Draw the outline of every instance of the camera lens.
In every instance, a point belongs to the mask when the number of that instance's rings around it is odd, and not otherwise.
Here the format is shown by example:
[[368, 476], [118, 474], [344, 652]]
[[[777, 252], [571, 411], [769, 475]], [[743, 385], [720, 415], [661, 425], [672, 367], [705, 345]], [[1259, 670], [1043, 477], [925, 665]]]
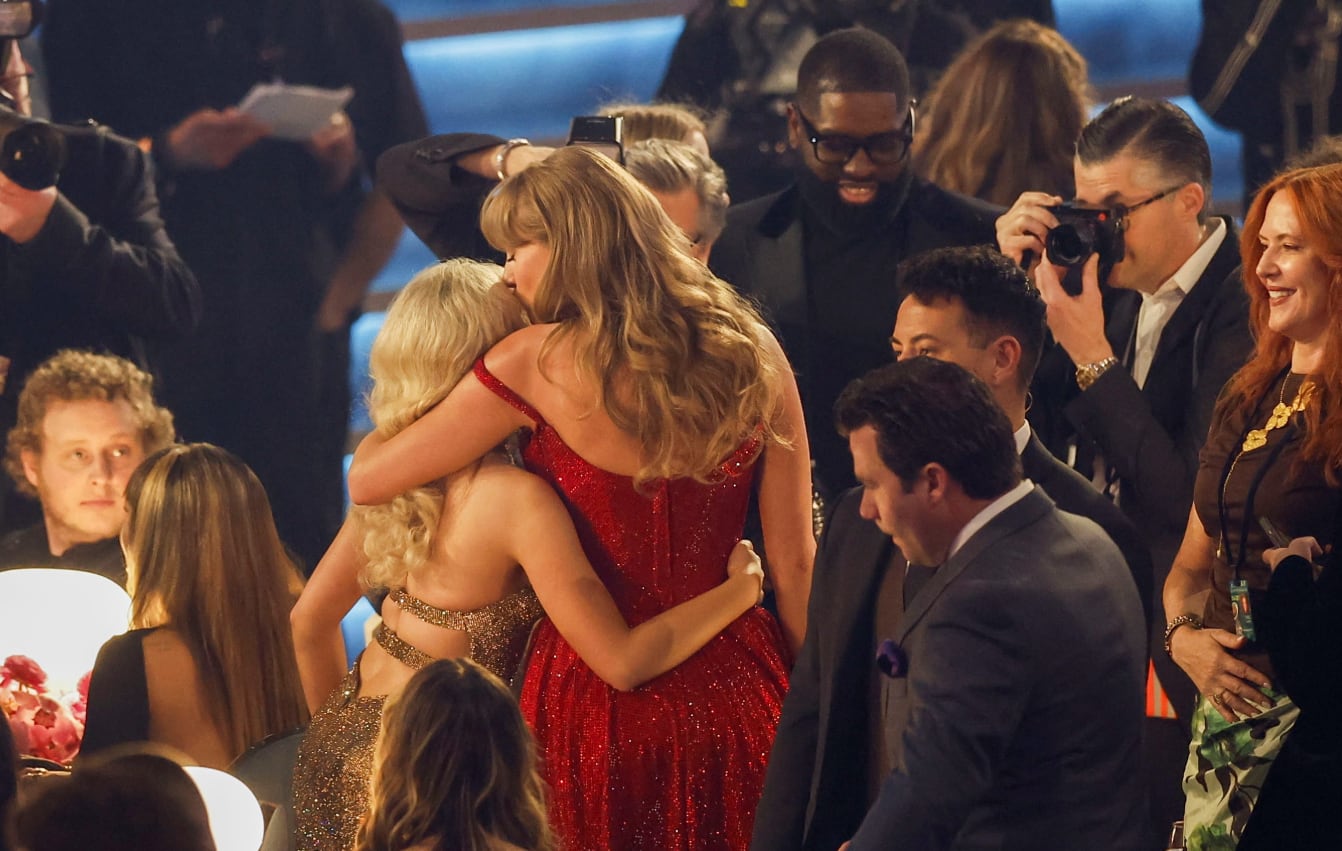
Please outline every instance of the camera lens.
[[1093, 237], [1090, 233], [1081, 231], [1074, 224], [1064, 223], [1050, 230], [1046, 238], [1045, 243], [1049, 258], [1053, 263], [1063, 266], [1075, 266], [1083, 264], [1094, 250]]
[[33, 191], [39, 191], [55, 184], [66, 161], [66, 148], [64, 135], [56, 127], [40, 121], [31, 121], [9, 130], [0, 143], [0, 172], [21, 187]]

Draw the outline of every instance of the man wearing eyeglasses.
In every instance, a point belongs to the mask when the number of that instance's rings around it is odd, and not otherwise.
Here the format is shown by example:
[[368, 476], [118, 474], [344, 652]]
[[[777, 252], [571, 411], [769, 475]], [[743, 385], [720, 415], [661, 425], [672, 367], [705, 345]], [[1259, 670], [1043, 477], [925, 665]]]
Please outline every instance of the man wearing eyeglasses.
[[[1253, 343], [1247, 326], [1247, 300], [1241, 285], [1237, 230], [1228, 218], [1209, 217], [1211, 166], [1206, 140], [1186, 113], [1164, 100], [1126, 97], [1111, 104], [1082, 129], [1074, 164], [1077, 207], [1111, 211], [1117, 222], [1123, 257], [1104, 276], [1109, 291], [1102, 295], [1099, 257], [1093, 254], [1082, 269], [1080, 294], [1072, 297], [1060, 287], [1058, 270], [1048, 262], [1036, 265], [1034, 277], [1047, 306], [1047, 322], [1067, 361], [1047, 398], [1037, 392], [1031, 418], [1052, 410], [1051, 422], [1076, 429], [1078, 467], [1112, 494], [1136, 527], [1147, 534], [1155, 569], [1151, 646], [1153, 669], [1149, 676], [1146, 734], [1153, 816], [1165, 824], [1182, 816], [1181, 777], [1195, 692], [1193, 684], [1162, 650], [1166, 616], [1159, 596], [1187, 521], [1200, 450], [1220, 388], [1244, 361]], [[1050, 207], [1063, 201], [1046, 193], [1026, 192], [996, 224], [1001, 251], [1017, 261], [1044, 258], [1047, 234], [1059, 221]]]
[[718, 275], [763, 304], [798, 375], [819, 488], [834, 494], [855, 484], [847, 444], [834, 432], [830, 419], [834, 401], [848, 381], [888, 361], [888, 320], [899, 308], [892, 277], [899, 261], [930, 248], [990, 243], [996, 208], [944, 191], [914, 175], [907, 159], [915, 128], [909, 74], [903, 57], [889, 41], [868, 29], [839, 30], [819, 39], [805, 55], [798, 70], [796, 101], [788, 107], [789, 140], [799, 159], [794, 184], [781, 192], [731, 207], [726, 229], [714, 250], [711, 266]]

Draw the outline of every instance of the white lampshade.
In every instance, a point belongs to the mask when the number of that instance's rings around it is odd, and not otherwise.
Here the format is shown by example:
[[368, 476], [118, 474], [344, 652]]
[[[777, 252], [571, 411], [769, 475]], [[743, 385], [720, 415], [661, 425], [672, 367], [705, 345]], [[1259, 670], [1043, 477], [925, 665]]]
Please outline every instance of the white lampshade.
[[31, 657], [47, 672], [50, 685], [63, 691], [72, 690], [80, 678], [91, 669], [101, 646], [106, 640], [128, 630], [131, 599], [123, 588], [105, 577], [84, 571], [49, 568], [25, 568], [0, 572], [0, 660], [16, 654]]
[[255, 796], [241, 780], [223, 771], [200, 766], [187, 766], [183, 768], [196, 785], [205, 803], [211, 832], [218, 851], [258, 851], [264, 838], [264, 820], [261, 808]]

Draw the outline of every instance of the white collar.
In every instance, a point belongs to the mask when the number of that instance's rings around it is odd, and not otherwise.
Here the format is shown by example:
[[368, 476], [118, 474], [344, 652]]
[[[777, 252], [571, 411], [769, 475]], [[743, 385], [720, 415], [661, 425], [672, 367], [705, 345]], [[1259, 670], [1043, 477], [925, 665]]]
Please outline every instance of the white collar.
[[1199, 246], [1172, 276], [1167, 280], [1153, 293], [1140, 293], [1144, 302], [1168, 296], [1178, 290], [1180, 300], [1191, 291], [1204, 272], [1227, 235], [1227, 229], [1223, 220], [1216, 218], [1208, 234]]
[[1028, 479], [1023, 479], [1019, 484], [987, 505], [964, 525], [954, 538], [945, 560], [950, 560], [961, 547], [977, 532], [994, 518], [1030, 493], [1034, 488], [1034, 484]]
[[1032, 431], [1028, 420], [1026, 420], [1021, 427], [1014, 432], [1015, 443], [1018, 454], [1022, 455], [1027, 447], [1031, 437]]

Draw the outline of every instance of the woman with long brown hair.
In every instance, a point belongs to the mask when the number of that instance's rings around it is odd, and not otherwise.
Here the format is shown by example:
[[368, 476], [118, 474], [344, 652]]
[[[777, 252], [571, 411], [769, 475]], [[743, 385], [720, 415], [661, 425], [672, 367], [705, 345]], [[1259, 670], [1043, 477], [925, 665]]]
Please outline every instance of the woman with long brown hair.
[[919, 131], [913, 145], [913, 164], [919, 174], [943, 188], [1008, 207], [1025, 191], [1044, 191], [1067, 198], [1073, 193], [1072, 163], [1076, 141], [1087, 118], [1090, 95], [1085, 59], [1058, 31], [1027, 19], [1001, 22], [966, 46], [941, 76], [918, 115]]
[[299, 680], [288, 616], [300, 579], [277, 534], [266, 493], [254, 473], [237, 456], [207, 443], [170, 445], [147, 458], [132, 476], [126, 488], [127, 520], [122, 535], [132, 602], [131, 631], [108, 641], [98, 655], [89, 686], [87, 726], [81, 753], [87, 754], [123, 741], [152, 741], [178, 748], [201, 765], [224, 769], [255, 742], [302, 725], [308, 717]]
[[555, 851], [557, 845], [547, 823], [543, 789], [534, 742], [511, 693], [501, 680], [468, 658], [436, 661], [418, 671], [386, 709], [379, 738], [368, 815], [359, 830], [354, 851]]

